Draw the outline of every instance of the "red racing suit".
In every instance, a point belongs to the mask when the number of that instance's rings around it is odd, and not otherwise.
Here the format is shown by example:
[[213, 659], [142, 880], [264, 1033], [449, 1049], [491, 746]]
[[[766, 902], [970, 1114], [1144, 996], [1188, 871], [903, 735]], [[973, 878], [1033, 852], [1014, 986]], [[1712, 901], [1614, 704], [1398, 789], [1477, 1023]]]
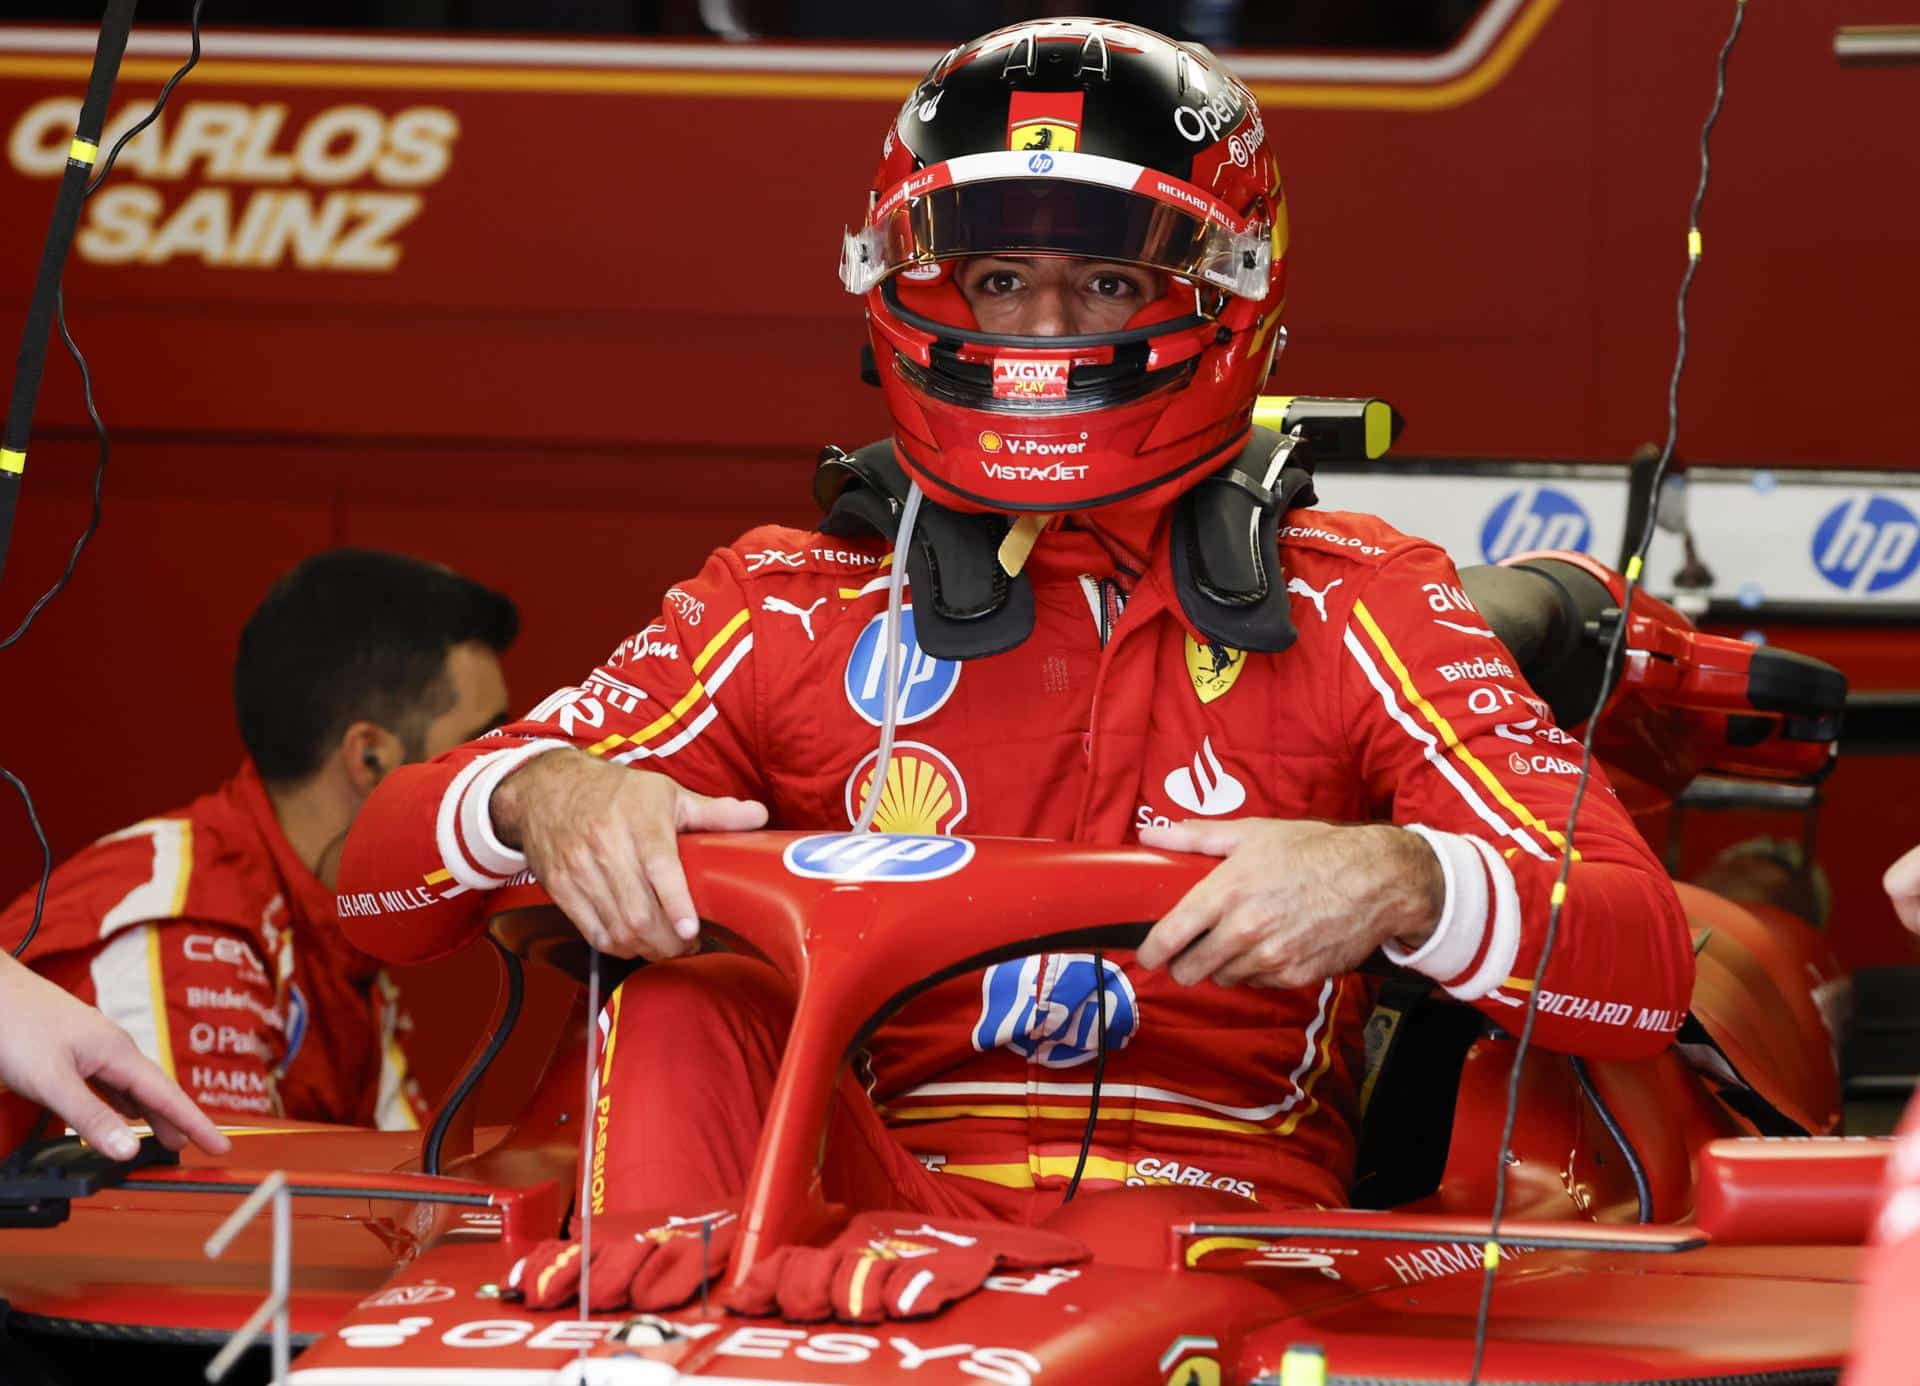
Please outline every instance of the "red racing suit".
[[[415, 1129], [425, 1111], [400, 1041], [407, 1024], [396, 989], [374, 959], [354, 948], [338, 928], [331, 892], [300, 861], [282, 833], [259, 775], [249, 762], [227, 783], [183, 808], [105, 836], [60, 866], [52, 875], [43, 920], [24, 961], [118, 1023], [209, 1112]], [[14, 947], [30, 926], [35, 895], [31, 889], [0, 915], [0, 946]]]
[[[1478, 615], [1444, 552], [1364, 515], [1297, 511], [1281, 529], [1281, 555], [1299, 640], [1283, 654], [1247, 654], [1198, 642], [1181, 618], [1166, 554], [1137, 578], [1121, 571], [1095, 535], [1067, 527], [1046, 532], [1030, 558], [1036, 629], [1017, 649], [962, 664], [927, 657], [906, 633], [899, 733], [875, 829], [1127, 843], [1147, 824], [1193, 817], [1263, 816], [1420, 825], [1449, 879], [1445, 918], [1429, 944], [1405, 960], [1509, 1028], [1517, 1024], [1539, 954], [1579, 757]], [[713, 554], [697, 578], [670, 590], [661, 617], [623, 642], [580, 686], [560, 689], [516, 724], [383, 783], [350, 834], [341, 875], [343, 925], [361, 947], [392, 960], [428, 959], [458, 947], [481, 929], [486, 895], [526, 865], [494, 836], [486, 805], [495, 785], [528, 757], [559, 744], [668, 776], [698, 792], [763, 800], [775, 827], [845, 829], [863, 806], [877, 745], [889, 546], [768, 526]], [[1194, 1184], [1261, 1200], [1343, 1204], [1352, 1163], [1367, 986], [1354, 974], [1295, 991], [1182, 986], [1112, 954], [1097, 984], [1090, 954], [1018, 959], [932, 989], [876, 1034], [863, 1077], [887, 1127], [931, 1169], [1006, 1190], [1059, 1190], [1074, 1170], [1090, 1100], [1096, 984], [1107, 992], [1109, 1051], [1086, 1184]], [[1687, 1008], [1693, 961], [1682, 910], [1661, 868], [1599, 775], [1578, 822], [1579, 851], [1535, 1030], [1541, 1045], [1598, 1057], [1648, 1056], [1666, 1047]]]

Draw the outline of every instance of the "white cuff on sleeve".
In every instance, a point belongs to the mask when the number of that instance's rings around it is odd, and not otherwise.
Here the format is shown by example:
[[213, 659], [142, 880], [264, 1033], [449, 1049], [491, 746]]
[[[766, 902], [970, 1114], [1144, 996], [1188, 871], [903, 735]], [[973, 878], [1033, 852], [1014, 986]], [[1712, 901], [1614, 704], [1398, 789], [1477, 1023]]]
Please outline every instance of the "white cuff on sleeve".
[[1484, 862], [1487, 881], [1491, 883], [1492, 909], [1484, 957], [1472, 976], [1446, 990], [1456, 998], [1471, 1001], [1482, 999], [1496, 990], [1512, 975], [1521, 937], [1520, 907], [1514, 879], [1506, 861], [1487, 842], [1468, 836], [1466, 840], [1478, 852]]
[[461, 885], [478, 890], [491, 890], [528, 867], [525, 854], [502, 843], [493, 827], [489, 804], [494, 790], [510, 774], [528, 760], [547, 751], [565, 748], [569, 743], [555, 739], [541, 739], [479, 757], [461, 770], [443, 796], [436, 825], [436, 835], [444, 866]]
[[1402, 825], [1430, 846], [1442, 870], [1445, 890], [1440, 919], [1430, 937], [1417, 949], [1409, 951], [1390, 941], [1382, 948], [1389, 960], [1443, 982], [1459, 976], [1472, 966], [1487, 935], [1489, 907], [1487, 877], [1473, 839], [1461, 835], [1434, 830], [1419, 824]]

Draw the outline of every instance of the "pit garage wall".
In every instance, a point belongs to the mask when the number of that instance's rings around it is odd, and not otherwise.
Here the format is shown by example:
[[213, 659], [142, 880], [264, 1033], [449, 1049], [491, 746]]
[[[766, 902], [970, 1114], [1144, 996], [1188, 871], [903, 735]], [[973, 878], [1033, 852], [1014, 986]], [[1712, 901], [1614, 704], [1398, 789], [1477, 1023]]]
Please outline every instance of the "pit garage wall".
[[[644, 54], [528, 67], [504, 50], [386, 64], [365, 44], [353, 61], [213, 55], [177, 100], [239, 103], [253, 131], [280, 105], [279, 136], [222, 170], [212, 154], [122, 170], [122, 240], [99, 226], [67, 276], [68, 300], [116, 437], [107, 518], [72, 587], [0, 666], [7, 727], [3, 760], [33, 785], [57, 852], [204, 790], [239, 759], [225, 684], [237, 627], [270, 580], [302, 555], [334, 543], [396, 547], [444, 561], [516, 595], [527, 623], [508, 670], [523, 706], [599, 659], [712, 544], [764, 519], [805, 522], [811, 456], [822, 441], [856, 444], [883, 431], [877, 396], [853, 383], [859, 317], [832, 279], [835, 237], [858, 210], [879, 134], [914, 69], [765, 74], [650, 68]], [[1660, 434], [1695, 138], [1729, 5], [1501, 0], [1475, 51], [1422, 67], [1255, 79], [1284, 162], [1292, 216], [1291, 334], [1281, 389], [1390, 397], [1412, 421], [1403, 445], [1427, 455], [1618, 458]], [[1839, 67], [1829, 6], [1752, 6], [1719, 129], [1684, 406], [1683, 450], [1697, 463], [1909, 467], [1913, 462], [1906, 364], [1920, 327], [1920, 288], [1908, 262], [1920, 197], [1903, 134], [1920, 93], [1920, 69]], [[1908, 956], [1873, 883], [1895, 847], [1914, 838], [1910, 760], [1845, 763], [1834, 777], [1825, 855], [1840, 890], [1835, 936], [1857, 964]], [[40, 102], [77, 94], [85, 59], [1, 26], [0, 340], [14, 340], [53, 191], [20, 124]], [[70, 366], [55, 362], [45, 394], [0, 615], [8, 627], [57, 573], [82, 522], [92, 455]], [[298, 195], [316, 216], [340, 193], [359, 220], [408, 213], [367, 247], [287, 242], [272, 263], [215, 263], [206, 229], [158, 232], [209, 189], [225, 208], [228, 256], [252, 199]], [[1775, 632], [1846, 667], [1859, 688], [1914, 686], [1910, 631]], [[463, 961], [418, 996], [424, 1029], [454, 1034], [485, 969]], [[384, 153], [361, 166], [298, 158], [300, 130], [332, 111], [340, 156], [367, 120], [372, 111]], [[174, 58], [136, 50], [114, 104], [145, 108]], [[0, 892], [27, 885], [34, 855], [16, 816], [0, 838]], [[1856, 0], [1847, 23], [1911, 21], [1905, 0]]]

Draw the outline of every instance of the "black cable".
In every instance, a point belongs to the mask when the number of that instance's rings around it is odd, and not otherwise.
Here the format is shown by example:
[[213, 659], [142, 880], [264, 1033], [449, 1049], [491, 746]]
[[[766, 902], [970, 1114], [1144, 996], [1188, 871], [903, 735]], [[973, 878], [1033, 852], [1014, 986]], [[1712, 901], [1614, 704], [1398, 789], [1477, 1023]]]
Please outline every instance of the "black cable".
[[92, 484], [90, 517], [72, 549], [62, 574], [33, 604], [14, 631], [0, 640], [0, 651], [10, 647], [21, 639], [45, 606], [71, 582], [82, 552], [98, 528], [102, 517], [103, 486], [110, 450], [108, 433], [95, 402], [90, 369], [68, 327], [64, 310], [64, 287], [56, 290], [56, 321], [62, 340], [80, 375], [85, 409], [97, 435], [99, 450]]
[[1653, 1217], [1653, 1201], [1650, 1185], [1643, 1163], [1617, 1118], [1600, 1094], [1584, 1059], [1573, 1057], [1569, 1063], [1581, 1089], [1618, 1148], [1634, 1184], [1637, 1203], [1637, 1221], [1642, 1224], [1652, 1223]]
[[[1639, 540], [1625, 571], [1626, 584], [1618, 617], [1612, 624], [1599, 692], [1583, 738], [1581, 772], [1573, 793], [1542, 949], [1528, 992], [1524, 1017], [1509, 1076], [1507, 1102], [1497, 1160], [1495, 1197], [1489, 1225], [1489, 1243], [1496, 1239], [1506, 1204], [1510, 1150], [1516, 1121], [1522, 1073], [1538, 1013], [1539, 991], [1554, 950], [1573, 857], [1575, 824], [1591, 778], [1595, 732], [1618, 673], [1635, 592], [1657, 528], [1659, 494], [1678, 441], [1678, 391], [1688, 345], [1686, 304], [1700, 258], [1699, 222], [1710, 173], [1709, 138], [1723, 107], [1728, 58], [1744, 23], [1745, 0], [1736, 0], [1732, 24], [1717, 56], [1714, 95], [1699, 138], [1700, 173], [1689, 213], [1688, 260], [1676, 298], [1677, 346], [1667, 394], [1667, 431], [1649, 490], [1655, 502], [1648, 505]], [[1485, 1352], [1498, 1254], [1491, 1250], [1483, 1259], [1483, 1279], [1476, 1319], [1472, 1360], [1467, 1386], [1478, 1386]]]
[[[64, 308], [64, 289], [62, 284], [55, 289], [55, 319], [63, 344], [79, 371], [85, 408], [98, 440], [98, 454], [91, 490], [90, 517], [73, 547], [61, 576], [33, 603], [17, 627], [0, 642], [1, 651], [19, 642], [44, 608], [71, 583], [82, 553], [102, 521], [104, 478], [110, 454], [110, 436], [95, 402], [90, 368], [69, 327]], [[112, 146], [98, 175], [86, 186], [81, 199], [90, 198], [104, 182], [127, 143], [160, 116], [176, 84], [199, 63], [201, 55], [200, 21], [204, 0], [195, 0], [190, 19], [190, 53], [185, 63], [168, 78], [149, 113], [120, 136]], [[28, 788], [19, 778], [1, 766], [0, 773], [21, 797], [43, 857], [31, 921], [21, 940], [10, 951], [15, 958], [23, 957], [41, 925], [52, 867], [51, 851]]]
[[106, 157], [99, 172], [87, 186], [85, 195], [90, 197], [106, 180], [123, 148], [136, 136], [158, 119], [175, 87], [200, 61], [202, 51], [200, 25], [204, 0], [195, 0], [190, 15], [190, 51], [186, 62], [169, 77], [148, 114], [122, 134]]
[[[21, 639], [40, 612], [71, 580], [81, 553], [97, 529], [101, 519], [103, 481], [109, 453], [109, 435], [95, 404], [90, 370], [68, 326], [64, 310], [63, 285], [55, 290], [56, 321], [63, 343], [79, 371], [86, 411], [99, 440], [99, 453], [92, 491], [92, 509], [89, 521], [75, 545], [61, 577], [34, 603], [18, 627], [0, 642], [2, 651]], [[205, 0], [196, 0], [190, 15], [190, 51], [187, 60], [169, 77], [148, 114], [120, 135], [109, 151], [99, 172], [85, 188], [82, 199], [91, 197], [106, 180], [126, 144], [160, 117], [176, 85], [199, 63], [202, 54], [200, 25], [201, 13]]]
[[1077, 1193], [1089, 1156], [1096, 1127], [1107, 1056], [1106, 1029], [1106, 990], [1103, 952], [1095, 951], [1092, 956], [1095, 981], [1095, 993], [1099, 1016], [1096, 1029], [1096, 1062], [1092, 1084], [1090, 1104], [1075, 1169], [1062, 1202], [1071, 1202]]
[[30, 793], [24, 783], [8, 769], [0, 766], [0, 774], [17, 792], [23, 801], [30, 826], [40, 850], [42, 863], [31, 924], [22, 939], [11, 951], [12, 957], [21, 958], [34, 937], [40, 924], [52, 868], [51, 848]]
[[444, 1100], [431, 1128], [423, 1150], [422, 1167], [424, 1173], [439, 1176], [442, 1172], [442, 1152], [445, 1139], [454, 1118], [473, 1093], [500, 1053], [515, 1027], [524, 997], [524, 975], [519, 959], [488, 933], [486, 939], [494, 948], [505, 970], [509, 995], [501, 1018], [484, 1050], [470, 1066]]

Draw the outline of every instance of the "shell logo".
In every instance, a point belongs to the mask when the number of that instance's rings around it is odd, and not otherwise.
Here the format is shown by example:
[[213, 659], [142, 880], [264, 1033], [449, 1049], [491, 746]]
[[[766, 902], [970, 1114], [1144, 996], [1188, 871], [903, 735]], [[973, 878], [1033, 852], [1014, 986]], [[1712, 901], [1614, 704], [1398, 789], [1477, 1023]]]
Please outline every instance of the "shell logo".
[[[893, 750], [880, 803], [871, 826], [878, 832], [930, 835], [950, 834], [964, 817], [968, 808], [966, 787], [956, 767], [943, 753], [923, 743], [897, 742]], [[871, 792], [877, 751], [864, 758], [846, 782], [845, 800], [849, 825], [857, 821]]]
[[982, 450], [989, 453], [997, 453], [1003, 448], [1003, 439], [998, 433], [992, 430], [984, 430], [979, 434], [978, 441], [979, 445]]

